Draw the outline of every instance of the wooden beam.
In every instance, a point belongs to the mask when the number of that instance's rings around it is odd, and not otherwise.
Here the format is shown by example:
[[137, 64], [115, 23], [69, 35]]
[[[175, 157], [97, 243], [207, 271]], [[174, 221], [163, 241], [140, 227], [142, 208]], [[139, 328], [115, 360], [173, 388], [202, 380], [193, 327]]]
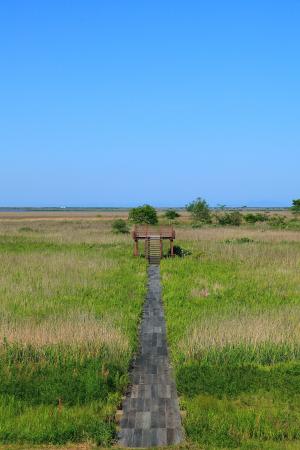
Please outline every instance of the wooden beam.
[[134, 242], [134, 256], [139, 256], [138, 240], [139, 239], [135, 239]]

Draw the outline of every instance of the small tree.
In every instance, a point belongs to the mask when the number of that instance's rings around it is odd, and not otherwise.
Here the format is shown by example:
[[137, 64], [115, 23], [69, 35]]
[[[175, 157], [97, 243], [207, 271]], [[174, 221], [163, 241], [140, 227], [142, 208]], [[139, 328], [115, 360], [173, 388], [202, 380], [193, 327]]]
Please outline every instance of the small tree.
[[172, 209], [170, 209], [166, 211], [165, 216], [166, 218], [170, 220], [174, 220], [179, 217], [180, 217], [180, 214], [176, 211]]
[[115, 233], [120, 233], [125, 234], [129, 233], [128, 227], [126, 221], [122, 219], [116, 219], [112, 224], [112, 231]]
[[129, 220], [137, 224], [144, 224], [142, 223], [154, 225], [158, 223], [157, 213], [154, 207], [151, 206], [146, 204], [135, 208], [132, 208], [129, 213]]
[[300, 199], [296, 199], [292, 201], [293, 205], [292, 204], [291, 210], [293, 213], [297, 215], [300, 214]]
[[211, 215], [208, 204], [205, 200], [199, 197], [195, 200], [187, 205], [186, 207], [187, 211], [191, 213], [192, 216], [194, 221], [198, 223], [211, 223]]

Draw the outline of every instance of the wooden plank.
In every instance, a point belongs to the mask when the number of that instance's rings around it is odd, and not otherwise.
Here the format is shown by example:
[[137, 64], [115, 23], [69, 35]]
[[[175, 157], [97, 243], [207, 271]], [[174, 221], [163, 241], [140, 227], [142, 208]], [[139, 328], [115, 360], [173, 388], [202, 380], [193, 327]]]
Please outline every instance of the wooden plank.
[[144, 305], [143, 318], [140, 331], [140, 352], [137, 358], [131, 375], [132, 383], [131, 389], [123, 402], [123, 414], [120, 425], [119, 438], [119, 445], [127, 447], [151, 448], [155, 446], [173, 445], [181, 442], [184, 438], [177, 395], [176, 387], [169, 361], [166, 333], [166, 328], [162, 304], [159, 266], [150, 265], [148, 269], [148, 276], [149, 280], [148, 291]]

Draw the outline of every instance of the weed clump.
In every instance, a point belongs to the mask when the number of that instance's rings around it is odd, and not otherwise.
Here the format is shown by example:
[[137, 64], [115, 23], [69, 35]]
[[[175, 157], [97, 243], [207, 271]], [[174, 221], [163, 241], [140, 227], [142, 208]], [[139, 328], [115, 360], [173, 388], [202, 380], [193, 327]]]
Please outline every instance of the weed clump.
[[[182, 258], [192, 254], [193, 253], [189, 250], [185, 249], [178, 245], [175, 245], [173, 248], [173, 252], [174, 256], [177, 256]], [[169, 249], [168, 256], [171, 256], [171, 252]]]
[[240, 238], [232, 239], [227, 239], [223, 242], [227, 244], [233, 244], [231, 243], [237, 244], [241, 244], [250, 243], [254, 242], [254, 240], [248, 237], [244, 237]]
[[112, 230], [114, 233], [127, 234], [129, 233], [129, 230], [126, 221], [122, 219], [116, 219], [112, 224]]

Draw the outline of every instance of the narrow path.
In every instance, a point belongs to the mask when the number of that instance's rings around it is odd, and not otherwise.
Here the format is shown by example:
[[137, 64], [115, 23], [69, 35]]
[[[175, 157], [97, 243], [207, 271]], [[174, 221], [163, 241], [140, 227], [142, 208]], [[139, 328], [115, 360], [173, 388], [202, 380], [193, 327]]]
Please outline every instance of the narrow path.
[[121, 430], [119, 434], [119, 444], [125, 447], [151, 447], [176, 444], [183, 440], [183, 435], [176, 388], [169, 362], [164, 314], [162, 304], [159, 265], [150, 264], [148, 270], [148, 291], [145, 302], [140, 333], [140, 351], [135, 363], [132, 373], [132, 385], [129, 393], [123, 403], [123, 415], [121, 421]]

